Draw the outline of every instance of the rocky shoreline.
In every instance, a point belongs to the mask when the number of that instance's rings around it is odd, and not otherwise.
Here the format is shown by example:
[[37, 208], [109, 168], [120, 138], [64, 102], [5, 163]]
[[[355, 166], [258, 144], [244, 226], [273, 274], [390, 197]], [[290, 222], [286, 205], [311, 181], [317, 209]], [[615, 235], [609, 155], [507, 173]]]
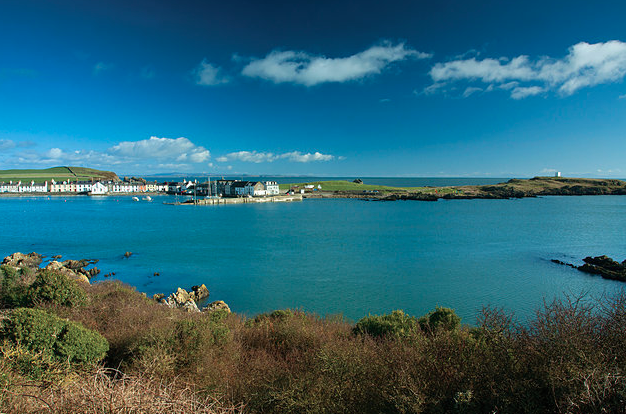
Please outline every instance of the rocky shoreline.
[[504, 183], [493, 185], [445, 187], [426, 187], [423, 191], [415, 192], [400, 191], [396, 192], [366, 193], [355, 191], [345, 191], [306, 193], [303, 198], [355, 198], [370, 201], [396, 201], [401, 200], [436, 201], [440, 199], [451, 200], [484, 199], [513, 199], [530, 198], [544, 196], [577, 196], [600, 195], [626, 195], [626, 181], [611, 179], [597, 179], [550, 177], [536, 177], [529, 179], [512, 179]]
[[[87, 267], [98, 263], [99, 259], [88, 259], [57, 261], [63, 256], [57, 255], [53, 256], [51, 261], [44, 267], [40, 267], [45, 256], [34, 252], [26, 254], [16, 252], [4, 258], [0, 265], [8, 267], [20, 272], [26, 271], [34, 273], [40, 271], [49, 271], [61, 274], [74, 281], [81, 283], [90, 284], [90, 280], [101, 272], [96, 266], [88, 270]], [[190, 312], [198, 312], [223, 311], [230, 313], [230, 308], [225, 302], [220, 300], [212, 302], [201, 308], [196, 304], [201, 301], [206, 301], [210, 294], [205, 284], [192, 286], [189, 291], [179, 287], [167, 297], [162, 293], [155, 294], [152, 299], [166, 306]], [[125, 257], [130, 256], [131, 252], [126, 252]], [[110, 276], [110, 272], [104, 277]]]
[[620, 263], [612, 259], [605, 255], [593, 257], [589, 256], [583, 259], [584, 265], [578, 266], [555, 259], [550, 260], [554, 263], [571, 267], [585, 273], [598, 275], [605, 279], [614, 280], [624, 282], [626, 282], [626, 260]]

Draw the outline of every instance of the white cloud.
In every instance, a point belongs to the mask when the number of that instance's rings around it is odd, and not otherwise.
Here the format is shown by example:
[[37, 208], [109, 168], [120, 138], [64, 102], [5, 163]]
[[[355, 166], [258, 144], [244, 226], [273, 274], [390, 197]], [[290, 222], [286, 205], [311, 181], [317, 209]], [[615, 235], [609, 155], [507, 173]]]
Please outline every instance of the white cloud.
[[290, 161], [295, 162], [299, 162], [304, 163], [318, 161], [329, 161], [335, 158], [333, 155], [325, 154], [318, 152], [312, 153], [308, 153], [304, 154], [298, 151], [293, 151], [280, 155], [280, 158], [284, 158]]
[[239, 151], [237, 152], [233, 152], [226, 155], [218, 158], [218, 162], [223, 162], [236, 160], [246, 162], [260, 163], [265, 162], [274, 162], [279, 157], [270, 152], [244, 151]]
[[26, 150], [14, 154], [11, 159], [22, 165], [28, 164], [35, 165], [85, 165], [104, 168], [121, 165], [134, 166], [138, 163], [145, 166], [156, 166], [175, 165], [181, 167], [185, 167], [206, 162], [210, 157], [210, 153], [206, 148], [194, 144], [188, 139], [183, 137], [175, 139], [152, 137], [150, 139], [135, 141], [124, 141], [103, 151], [87, 150], [78, 150], [70, 151], [60, 148], [51, 148], [46, 151], [41, 152]]
[[128, 141], [122, 142], [110, 148], [107, 152], [113, 155], [129, 158], [163, 158], [174, 159], [178, 161], [189, 161], [195, 163], [204, 162], [210, 158], [210, 153], [206, 148], [193, 144], [189, 139], [182, 137], [174, 139], [170, 138], [160, 138], [154, 136], [148, 139], [137, 141]]
[[329, 161], [335, 158], [333, 155], [323, 154], [319, 152], [311, 153], [303, 153], [299, 151], [294, 151], [281, 154], [276, 154], [269, 152], [245, 151], [237, 151], [217, 158], [217, 162], [238, 161], [258, 163], [267, 162], [273, 162], [277, 160], [284, 159], [293, 162], [299, 162], [304, 163], [318, 161]]
[[626, 94], [622, 95], [621, 95], [617, 98], [620, 99], [626, 99]]
[[203, 60], [195, 70], [194, 68], [193, 75], [194, 75], [196, 84], [204, 86], [213, 86], [221, 84], [228, 83], [229, 79], [222, 74], [222, 69], [206, 61], [204, 58]]
[[388, 41], [348, 57], [330, 58], [323, 56], [315, 56], [303, 51], [273, 51], [264, 58], [260, 59], [254, 59], [242, 69], [243, 76], [265, 79], [277, 83], [287, 82], [309, 86], [330, 82], [344, 82], [360, 79], [367, 76], [379, 74], [391, 63], [405, 60], [409, 58], [423, 59], [431, 57], [430, 54], [419, 52], [407, 47], [402, 43], [394, 46]]
[[542, 93], [546, 90], [542, 87], [536, 86], [531, 86], [529, 87], [515, 87], [511, 92], [511, 98], [518, 100], [531, 96], [537, 95]]
[[424, 90], [441, 89], [441, 85], [460, 81], [479, 82], [497, 85], [500, 89], [511, 90], [511, 98], [518, 99], [554, 90], [563, 96], [570, 95], [583, 88], [622, 80], [626, 74], [626, 43], [616, 40], [592, 44], [582, 42], [570, 47], [567, 55], [560, 59], [542, 57], [534, 60], [524, 55], [511, 58], [502, 57], [498, 59], [488, 58], [480, 60], [475, 57], [468, 59], [460, 59], [434, 65], [429, 72], [434, 84]]

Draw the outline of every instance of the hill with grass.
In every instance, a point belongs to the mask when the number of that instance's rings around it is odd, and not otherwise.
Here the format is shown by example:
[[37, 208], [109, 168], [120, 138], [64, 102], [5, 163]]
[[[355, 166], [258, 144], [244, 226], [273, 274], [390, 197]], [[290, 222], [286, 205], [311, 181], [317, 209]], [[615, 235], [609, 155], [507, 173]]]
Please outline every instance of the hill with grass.
[[41, 182], [54, 180], [58, 182], [67, 181], [80, 181], [111, 180], [118, 181], [119, 177], [113, 172], [81, 167], [60, 166], [46, 169], [22, 169], [0, 170], [0, 182], [18, 181], [27, 182], [33, 181], [37, 182]]

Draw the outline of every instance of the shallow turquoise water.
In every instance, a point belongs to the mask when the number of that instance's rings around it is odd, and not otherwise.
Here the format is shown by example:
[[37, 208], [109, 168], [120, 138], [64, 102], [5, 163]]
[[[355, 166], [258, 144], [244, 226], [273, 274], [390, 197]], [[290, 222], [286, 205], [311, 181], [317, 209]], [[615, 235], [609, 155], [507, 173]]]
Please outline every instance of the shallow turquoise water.
[[[252, 314], [279, 308], [295, 307], [323, 314], [341, 313], [354, 320], [368, 314], [401, 309], [420, 316], [438, 305], [452, 307], [471, 324], [482, 306], [490, 304], [513, 311], [524, 320], [544, 301], [565, 293], [598, 295], [619, 290], [623, 285], [550, 263], [552, 257], [577, 264], [584, 256], [606, 254], [622, 261], [626, 256], [626, 196], [554, 197], [514, 200], [441, 200], [437, 202], [373, 202], [339, 199], [309, 199], [302, 202], [212, 206], [173, 206], [161, 204], [172, 199], [168, 196], [154, 197], [154, 202], [133, 202], [130, 197], [6, 197], [0, 198], [0, 256], [16, 251], [61, 254], [66, 258], [99, 258], [100, 273], [117, 272], [115, 277], [151, 294], [204, 283], [210, 288], [212, 300], [224, 299], [234, 311]], [[134, 252], [129, 259], [122, 258], [125, 251]]]

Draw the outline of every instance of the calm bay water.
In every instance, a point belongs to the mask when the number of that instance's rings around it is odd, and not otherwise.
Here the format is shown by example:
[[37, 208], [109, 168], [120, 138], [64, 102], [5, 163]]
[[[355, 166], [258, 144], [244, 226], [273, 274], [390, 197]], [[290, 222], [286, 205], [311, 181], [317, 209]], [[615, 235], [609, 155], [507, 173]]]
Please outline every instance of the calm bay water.
[[[559, 197], [513, 200], [441, 200], [437, 202], [373, 202], [339, 199], [309, 199], [302, 202], [212, 206], [172, 206], [162, 204], [174, 197], [157, 195], [152, 202], [133, 202], [130, 197], [99, 197], [78, 196], [72, 197], [0, 197], [0, 255], [4, 256], [16, 251], [61, 254], [66, 258], [100, 258], [101, 276], [114, 270], [117, 278], [151, 295], [158, 292], [169, 293], [177, 287], [205, 283], [211, 291], [211, 300], [224, 299], [234, 311], [250, 315], [279, 308], [299, 308], [323, 314], [341, 313], [352, 319], [398, 309], [420, 316], [438, 305], [453, 307], [468, 323], [473, 323], [481, 306], [490, 304], [514, 311], [525, 319], [544, 301], [566, 293], [599, 295], [622, 289], [622, 285], [551, 263], [552, 258], [575, 263], [587, 255], [606, 254], [622, 261], [626, 256], [626, 196]], [[133, 251], [131, 258], [122, 258], [125, 251]]]

